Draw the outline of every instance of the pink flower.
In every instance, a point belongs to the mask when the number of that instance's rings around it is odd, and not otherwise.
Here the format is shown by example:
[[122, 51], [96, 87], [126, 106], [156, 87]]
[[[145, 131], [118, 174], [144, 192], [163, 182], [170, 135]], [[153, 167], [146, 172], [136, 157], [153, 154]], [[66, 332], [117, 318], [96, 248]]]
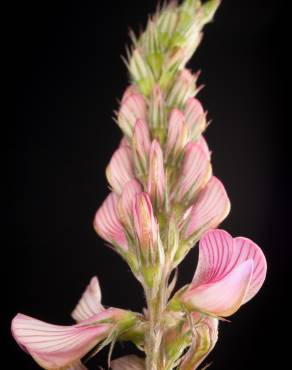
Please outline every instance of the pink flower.
[[142, 186], [137, 180], [133, 179], [126, 183], [124, 187], [122, 194], [119, 201], [118, 208], [121, 222], [128, 230], [132, 230], [133, 218], [133, 208], [136, 194], [138, 194], [142, 192]]
[[142, 254], [148, 260], [149, 255], [154, 255], [156, 254], [158, 238], [158, 225], [154, 215], [150, 198], [147, 193], [141, 193], [136, 195], [133, 210], [134, 224], [135, 232]]
[[139, 178], [144, 176], [147, 172], [148, 166], [148, 160], [151, 142], [150, 139], [149, 129], [147, 123], [140, 119], [136, 121], [133, 137], [132, 139], [135, 167], [136, 172]]
[[165, 198], [166, 186], [166, 182], [164, 168], [164, 164], [163, 153], [160, 145], [157, 140], [154, 140], [151, 145], [149, 160], [148, 187], [147, 185], [148, 192], [154, 204], [160, 207], [162, 206]]
[[130, 180], [135, 177], [134, 173], [133, 164], [132, 152], [130, 147], [126, 146], [122, 146], [117, 149], [114, 153], [106, 170], [106, 174], [108, 181], [115, 192], [119, 194], [121, 193], [125, 184]]
[[171, 107], [175, 106], [179, 108], [183, 107], [186, 103], [189, 98], [194, 96], [197, 91], [196, 84], [198, 76], [193, 74], [187, 69], [183, 69], [179, 74], [167, 98], [167, 104]]
[[181, 223], [182, 233], [185, 239], [195, 238], [197, 241], [202, 233], [209, 229], [217, 227], [226, 217], [230, 210], [230, 202], [223, 184], [222, 184], [214, 175], [199, 194], [197, 199], [193, 206], [186, 212]]
[[182, 112], [177, 109], [173, 109], [170, 114], [168, 126], [168, 132], [166, 148], [166, 155], [167, 161], [171, 160], [172, 163], [176, 161], [180, 157], [181, 153], [187, 142], [188, 138], [188, 130], [184, 122], [184, 116]]
[[114, 370], [144, 370], [145, 368], [145, 361], [137, 356], [135, 355], [129, 355], [113, 360], [111, 363], [111, 369]]
[[71, 315], [74, 320], [78, 322], [88, 319], [96, 314], [101, 313], [104, 309], [101, 303], [101, 291], [98, 279], [95, 275], [90, 281], [89, 285], [88, 285], [78, 303]]
[[265, 279], [267, 266], [264, 255], [259, 247], [253, 242], [247, 238], [239, 237], [233, 239], [228, 233], [222, 230], [211, 230], [205, 234], [200, 242], [199, 249], [199, 259], [197, 269], [192, 282], [188, 288], [180, 293], [178, 299], [182, 304], [190, 310], [201, 311], [213, 315], [225, 317], [233, 314], [244, 304], [254, 297], [261, 287]]
[[131, 87], [127, 89], [123, 97], [121, 107], [118, 113], [117, 121], [124, 134], [129, 138], [131, 138], [134, 127], [137, 119], [147, 120], [147, 108], [145, 100], [143, 96], [137, 92], [136, 93], [134, 89], [131, 85]]
[[202, 147], [199, 143], [195, 142], [190, 142], [186, 147], [184, 151], [184, 155], [181, 172], [179, 179], [176, 186], [176, 201], [181, 202], [188, 204], [193, 201], [198, 192], [209, 180], [211, 176], [212, 170], [210, 162], [209, 153], [206, 153], [206, 149]]
[[123, 227], [120, 221], [118, 208], [119, 196], [114, 193], [110, 193], [96, 213], [94, 220], [94, 228], [98, 235], [116, 247], [117, 251], [124, 253], [128, 250], [128, 245], [124, 231]]
[[29, 353], [40, 366], [46, 369], [58, 369], [72, 365], [73, 369], [82, 366], [78, 364], [79, 360], [99, 343], [109, 335], [114, 326], [116, 320], [123, 316], [123, 311], [118, 309], [109, 309], [99, 313], [84, 321], [75, 325], [69, 326], [61, 326], [49, 324], [22, 314], [19, 314], [13, 319], [11, 329], [14, 337], [22, 349]]
[[204, 131], [206, 128], [207, 124], [206, 119], [206, 115], [201, 104], [198, 100], [194, 98], [191, 98], [187, 101], [184, 112], [185, 118], [185, 123], [187, 127], [189, 130], [190, 136], [193, 140], [197, 140]]

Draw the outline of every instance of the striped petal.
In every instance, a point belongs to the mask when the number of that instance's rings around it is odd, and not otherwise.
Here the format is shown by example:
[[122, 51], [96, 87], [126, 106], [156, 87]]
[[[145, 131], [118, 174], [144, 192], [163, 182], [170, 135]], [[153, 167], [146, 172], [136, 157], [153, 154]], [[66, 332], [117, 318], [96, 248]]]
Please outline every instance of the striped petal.
[[114, 191], [119, 194], [121, 193], [125, 184], [130, 180], [135, 177], [133, 169], [133, 160], [132, 156], [131, 147], [123, 146], [118, 149], [114, 153], [106, 170], [106, 175], [109, 183]]
[[103, 306], [101, 304], [101, 291], [100, 286], [98, 280], [95, 275], [91, 280], [85, 291], [82, 296], [73, 312], [71, 313], [72, 318], [78, 322], [88, 319], [94, 315], [104, 310]]
[[123, 99], [122, 104], [120, 110], [118, 114], [118, 118], [117, 120], [120, 127], [124, 133], [127, 137], [131, 138], [134, 126], [138, 118], [139, 119], [146, 120], [147, 116], [147, 108], [146, 103], [142, 95], [138, 93], [132, 93], [129, 89]]
[[196, 142], [206, 154], [207, 156], [208, 154], [209, 159], [211, 158], [211, 154], [207, 143], [204, 137], [203, 138], [202, 134]]
[[114, 193], [110, 193], [101, 206], [97, 212], [94, 221], [94, 228], [98, 235], [110, 243], [120, 248], [125, 251], [128, 251], [128, 246], [124, 231], [121, 223], [119, 219], [118, 208], [118, 203], [119, 199], [118, 195]]
[[195, 287], [191, 286], [187, 291], [182, 294], [181, 299], [185, 306], [192, 310], [197, 310], [223, 317], [229, 316], [236, 312], [243, 303], [250, 286], [253, 272], [253, 260], [249, 259], [238, 266], [223, 278], [217, 281], [213, 281], [208, 284], [203, 284]]
[[150, 148], [151, 144], [149, 130], [147, 123], [139, 118], [135, 125], [132, 142], [133, 142], [133, 148], [135, 167], [136, 173], [142, 176], [146, 174], [148, 166], [148, 161]]
[[185, 119], [185, 123], [187, 127], [189, 130], [192, 140], [197, 140], [205, 129], [207, 124], [206, 119], [206, 115], [201, 104], [198, 100], [194, 98], [191, 98], [187, 101], [186, 106], [184, 111]]
[[132, 179], [125, 185], [120, 199], [119, 202], [118, 206], [120, 218], [124, 226], [131, 227], [132, 222], [131, 221], [133, 217], [133, 207], [135, 199], [136, 194], [138, 194], [142, 192], [142, 187], [140, 183], [136, 180]]
[[114, 370], [144, 370], [145, 368], [145, 361], [137, 356], [135, 355], [129, 355], [117, 359], [112, 361], [111, 364], [111, 369]]
[[239, 266], [244, 262], [248, 260], [253, 260], [253, 272], [250, 286], [244, 299], [243, 303], [245, 303], [254, 297], [261, 287], [265, 279], [267, 267], [265, 256], [260, 248], [253, 242], [247, 238], [239, 237], [233, 239], [230, 234], [223, 230], [210, 230], [204, 234], [200, 242], [199, 251], [199, 259], [197, 269], [191, 286], [198, 286], [202, 284], [209, 284], [215, 281], [218, 281], [223, 278], [233, 270]]
[[194, 205], [187, 211], [187, 215], [182, 223], [183, 234], [186, 239], [194, 235], [198, 238], [204, 231], [217, 227], [226, 217], [230, 210], [230, 202], [223, 184], [214, 176], [213, 176], [208, 183], [200, 193]]
[[176, 200], [180, 202], [184, 201], [187, 203], [192, 202], [198, 191], [209, 181], [212, 171], [209, 159], [209, 156], [203, 148], [199, 144], [195, 142], [190, 142], [187, 146], [184, 153], [184, 157], [182, 165], [182, 169], [180, 177], [180, 181], [178, 182]]
[[149, 166], [148, 183], [147, 190], [154, 204], [158, 205], [159, 207], [163, 204], [165, 197], [166, 187], [166, 183], [164, 167], [163, 153], [160, 145], [157, 140], [154, 140], [151, 145], [149, 161]]
[[99, 324], [96, 322], [110, 315], [102, 313], [94, 316], [89, 320], [84, 321], [83, 323], [71, 326], [61, 326], [49, 324], [25, 315], [19, 314], [13, 319], [11, 328], [13, 336], [20, 346], [28, 352], [40, 366], [46, 369], [57, 369], [73, 365], [98, 344], [102, 340], [107, 336], [112, 327], [112, 324]]
[[186, 144], [188, 137], [188, 130], [184, 123], [184, 116], [182, 112], [177, 109], [173, 109], [170, 114], [168, 126], [168, 133], [166, 147], [166, 156], [169, 162], [170, 158], [173, 161], [177, 160], [182, 152], [183, 149]]

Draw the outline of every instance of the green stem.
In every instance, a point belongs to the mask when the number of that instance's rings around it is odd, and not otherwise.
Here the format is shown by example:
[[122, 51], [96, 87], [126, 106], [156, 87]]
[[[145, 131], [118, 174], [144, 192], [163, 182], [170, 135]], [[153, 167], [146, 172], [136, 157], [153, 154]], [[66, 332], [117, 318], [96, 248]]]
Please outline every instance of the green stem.
[[163, 349], [161, 347], [164, 328], [163, 312], [165, 311], [167, 304], [167, 291], [169, 274], [168, 269], [166, 265], [163, 266], [162, 277], [159, 285], [158, 292], [153, 289], [146, 290], [146, 297], [148, 308], [149, 324], [149, 328], [146, 339], [146, 370], [162, 370], [161, 357], [161, 353], [163, 353]]

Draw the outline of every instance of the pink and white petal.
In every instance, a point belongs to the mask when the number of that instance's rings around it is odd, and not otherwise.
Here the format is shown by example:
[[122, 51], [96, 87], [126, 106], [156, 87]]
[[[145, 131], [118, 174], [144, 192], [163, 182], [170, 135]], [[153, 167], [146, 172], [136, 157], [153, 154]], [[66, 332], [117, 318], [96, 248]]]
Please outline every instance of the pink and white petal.
[[149, 168], [148, 179], [147, 190], [154, 204], [162, 205], [165, 198], [166, 179], [165, 177], [164, 164], [163, 153], [160, 145], [157, 140], [153, 140], [150, 150], [149, 163]]
[[129, 147], [129, 143], [126, 137], [124, 135], [120, 142], [119, 147], [119, 148], [124, 147]]
[[207, 155], [208, 155], [210, 161], [211, 155], [210, 150], [207, 143], [206, 139], [201, 135], [197, 141], [196, 142], [202, 149], [206, 154]]
[[135, 86], [133, 85], [129, 85], [126, 89], [124, 93], [122, 98], [121, 103], [122, 104], [126, 101], [128, 97], [134, 94], [139, 94], [139, 92]]
[[106, 175], [109, 183], [114, 191], [119, 194], [121, 193], [125, 184], [130, 180], [135, 177], [133, 167], [133, 161], [131, 147], [124, 146], [117, 149], [113, 155], [108, 166], [106, 170]]
[[135, 179], [133, 179], [126, 183], [124, 187], [121, 197], [119, 201], [119, 208], [120, 216], [124, 223], [128, 223], [129, 219], [133, 218], [133, 205], [135, 200], [135, 196], [143, 191], [141, 184]]
[[193, 287], [218, 281], [225, 276], [231, 271], [230, 266], [230, 262], [233, 251], [233, 238], [225, 230], [210, 230], [204, 234], [199, 243], [199, 256], [197, 268], [192, 283], [192, 287]]
[[187, 136], [188, 131], [184, 123], [184, 116], [181, 111], [177, 109], [173, 109], [170, 114], [168, 126], [168, 132], [166, 148], [166, 157], [172, 154], [174, 159], [179, 155], [185, 145], [187, 141], [188, 135]]
[[133, 93], [131, 94], [127, 94], [127, 96], [123, 98], [121, 107], [118, 113], [118, 123], [122, 130], [128, 137], [132, 137], [132, 132], [137, 119], [141, 119], [146, 120], [147, 116], [147, 106], [145, 100], [141, 94], [137, 93]]
[[249, 259], [252, 259], [254, 265], [252, 278], [250, 286], [246, 296], [244, 300], [244, 304], [250, 300], [255, 296], [262, 286], [265, 280], [267, 271], [267, 264], [266, 259], [262, 251], [259, 246], [249, 239], [242, 237], [238, 237], [233, 240], [234, 244], [234, 252], [232, 256], [232, 260], [230, 262], [231, 267], [233, 268], [236, 266]]
[[196, 202], [188, 212], [188, 216], [183, 218], [184, 220], [182, 225], [184, 238], [188, 238], [194, 234], [200, 235], [207, 230], [217, 227], [227, 216], [230, 210], [230, 202], [225, 189], [220, 180], [213, 176], [204, 188], [200, 193]]
[[201, 104], [198, 100], [194, 98], [191, 98], [187, 101], [184, 113], [185, 117], [185, 123], [189, 130], [193, 139], [197, 139], [202, 133], [205, 130], [206, 126], [206, 117], [203, 108]]
[[177, 200], [180, 201], [184, 200], [191, 201], [198, 191], [209, 181], [212, 171], [209, 159], [209, 155], [202, 149], [200, 145], [195, 142], [190, 142], [185, 149], [181, 175], [181, 181], [179, 181], [178, 186]]
[[145, 368], [145, 361], [141, 358], [135, 355], [129, 355], [113, 360], [111, 363], [111, 369], [114, 370], [144, 370]]
[[109, 324], [93, 324], [98, 319], [98, 315], [91, 320], [88, 320], [84, 323], [71, 326], [61, 326], [49, 324], [22, 314], [18, 314], [12, 321], [11, 329], [14, 337], [18, 344], [28, 352], [40, 366], [46, 369], [57, 369], [65, 367], [75, 363], [98, 344], [102, 340], [106, 337], [112, 326]]
[[118, 210], [118, 203], [119, 199], [118, 195], [114, 193], [110, 193], [101, 206], [97, 212], [94, 221], [94, 228], [98, 235], [113, 245], [121, 247], [124, 251], [128, 251], [128, 246], [124, 231], [119, 219]]
[[190, 288], [186, 292], [182, 294], [182, 300], [187, 307], [222, 317], [226, 317], [231, 315], [237, 311], [244, 302], [247, 293], [251, 282], [253, 271], [253, 260], [247, 260], [233, 270], [222, 279], [213, 283], [198, 286], [194, 288]]
[[91, 280], [74, 310], [71, 315], [73, 319], [79, 322], [88, 319], [94, 315], [104, 310], [104, 308], [101, 303], [101, 291], [100, 287], [99, 282], [95, 275]]

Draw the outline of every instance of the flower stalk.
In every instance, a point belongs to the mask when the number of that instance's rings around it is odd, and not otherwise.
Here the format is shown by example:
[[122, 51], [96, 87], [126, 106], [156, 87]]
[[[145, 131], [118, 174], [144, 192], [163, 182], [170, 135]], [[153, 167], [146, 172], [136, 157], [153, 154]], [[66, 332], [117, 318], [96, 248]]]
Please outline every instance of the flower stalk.
[[[96, 277], [92, 279], [72, 313], [75, 324], [67, 327], [48, 324], [21, 314], [17, 315], [12, 322], [12, 332], [18, 344], [30, 354], [40, 366], [46, 369], [84, 370], [83, 358], [90, 351], [92, 356], [110, 344], [109, 365], [113, 370], [196, 370], [214, 347], [218, 338], [218, 325], [221, 318], [230, 316], [257, 294], [264, 282], [267, 268], [264, 255], [259, 247], [249, 239], [241, 237], [234, 238], [225, 231], [216, 229], [229, 213], [230, 201], [223, 184], [213, 173], [210, 149], [203, 135], [207, 125], [206, 113], [196, 97], [201, 87], [198, 83], [199, 73], [193, 73], [185, 66], [201, 42], [203, 26], [212, 20], [220, 1], [183, 0], [181, 4], [170, 2], [149, 19], [146, 29], [139, 37], [132, 35], [133, 46], [126, 61], [131, 83], [125, 92], [116, 116], [116, 121], [123, 134], [119, 147], [114, 153], [106, 169], [106, 176], [110, 186], [111, 192], [97, 211], [94, 220], [94, 229], [126, 262], [144, 290], [147, 306], [142, 314], [116, 308], [106, 308], [101, 302], [101, 293], [99, 283]], [[170, 278], [180, 263], [199, 241], [199, 258], [196, 271], [192, 281], [172, 294], [176, 284], [176, 276], [170, 283]], [[110, 357], [116, 341], [130, 341], [146, 354], [143, 358], [131, 355], [111, 361]]]

